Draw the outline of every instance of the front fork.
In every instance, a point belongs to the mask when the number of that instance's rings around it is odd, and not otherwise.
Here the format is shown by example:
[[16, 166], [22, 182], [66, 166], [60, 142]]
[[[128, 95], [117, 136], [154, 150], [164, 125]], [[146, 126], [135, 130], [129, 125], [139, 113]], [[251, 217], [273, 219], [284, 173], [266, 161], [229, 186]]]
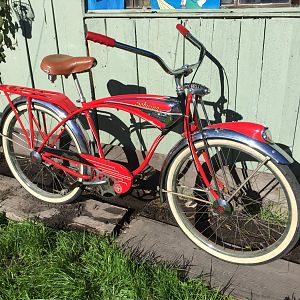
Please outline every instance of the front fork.
[[[198, 112], [197, 106], [199, 102], [201, 103], [203, 114], [204, 112], [204, 117], [208, 125], [210, 125], [209, 119], [201, 97], [190, 93], [187, 97], [184, 120], [184, 133], [188, 143], [197, 171], [206, 187], [206, 192], [210, 193], [214, 200], [212, 204], [212, 208], [219, 214], [230, 215], [232, 212], [232, 208], [229, 202], [225, 200], [224, 195], [225, 189], [229, 189], [228, 181], [223, 167], [221, 155], [217, 148], [216, 156], [222, 170], [224, 179], [225, 185], [219, 180], [215, 172], [211, 158], [209, 152], [209, 147], [208, 142], [204, 134], [203, 136], [204, 148], [201, 154], [203, 156], [205, 164], [207, 165], [210, 175], [214, 184], [214, 189], [211, 183], [208, 179], [206, 174], [199, 159], [198, 154], [193, 141], [192, 136], [193, 131], [197, 130], [198, 131], [203, 132], [203, 127]], [[193, 105], [193, 111], [191, 114], [191, 105]]]
[[[192, 136], [193, 131], [197, 130], [202, 131], [202, 126], [201, 121], [198, 114], [197, 107], [197, 101], [196, 103], [197, 98], [193, 95], [189, 93], [187, 96], [185, 112], [184, 119], [184, 134], [189, 146], [197, 171], [206, 187], [206, 188], [215, 200], [216, 202], [221, 198], [220, 196], [224, 187], [220, 180], [219, 181], [213, 169], [212, 163], [209, 154], [208, 149], [208, 145], [207, 141], [203, 135], [204, 147], [204, 151], [201, 153], [210, 172], [214, 183], [216, 188], [213, 189], [207, 177], [200, 161], [193, 141]], [[195, 105], [194, 106], [193, 114], [191, 114], [191, 104]], [[205, 112], [205, 116], [208, 120], [206, 113]], [[192, 117], [193, 122], [190, 121]]]
[[[199, 118], [197, 107], [198, 103], [200, 103], [207, 123], [212, 128], [201, 97], [190, 93], [187, 96], [184, 119], [184, 133], [190, 149], [197, 171], [206, 187], [205, 191], [210, 193], [211, 196], [215, 199], [212, 204], [212, 208], [220, 214], [230, 215], [233, 210], [231, 203], [250, 180], [259, 170], [264, 165], [272, 158], [267, 155], [264, 161], [261, 162], [250, 176], [244, 180], [242, 184], [228, 197], [224, 198], [225, 194], [229, 195], [229, 188], [230, 188], [228, 179], [224, 169], [221, 150], [216, 147], [215, 159], [216, 159], [220, 168], [224, 182], [221, 182], [218, 178], [213, 166], [212, 159], [209, 152], [209, 145], [205, 134], [202, 135], [202, 139], [204, 144], [204, 149], [201, 154], [207, 167], [213, 183], [214, 183], [214, 189], [210, 183], [200, 161], [192, 136], [195, 131], [203, 132], [203, 128], [200, 117]], [[193, 110], [191, 113], [191, 107], [193, 104]]]

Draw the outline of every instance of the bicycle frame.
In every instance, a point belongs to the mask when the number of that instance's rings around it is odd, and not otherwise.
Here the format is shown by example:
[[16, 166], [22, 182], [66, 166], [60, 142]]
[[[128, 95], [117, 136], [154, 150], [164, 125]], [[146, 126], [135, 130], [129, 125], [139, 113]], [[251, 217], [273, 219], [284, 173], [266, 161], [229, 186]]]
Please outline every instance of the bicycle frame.
[[[41, 153], [44, 161], [76, 177], [80, 180], [89, 181], [98, 179], [94, 173], [88, 174], [80, 174], [62, 165], [55, 162], [52, 158], [58, 158], [99, 171], [113, 178], [116, 182], [114, 188], [117, 194], [122, 194], [128, 192], [132, 185], [134, 177], [142, 172], [149, 162], [159, 144], [174, 125], [183, 120], [184, 124], [184, 133], [185, 139], [190, 148], [199, 173], [205, 184], [208, 190], [211, 186], [195, 152], [193, 137], [195, 133], [199, 132], [200, 128], [190, 121], [191, 112], [190, 107], [193, 95], [188, 94], [187, 99], [186, 111], [184, 115], [178, 111], [180, 103], [178, 99], [163, 96], [153, 95], [125, 95], [109, 97], [89, 102], [83, 102], [81, 108], [76, 107], [73, 102], [64, 95], [59, 93], [19, 87], [2, 85], [0, 88], [4, 93], [8, 101], [11, 108], [14, 112], [27, 141], [29, 147], [34, 151]], [[91, 109], [112, 108], [132, 114], [141, 118], [160, 130], [161, 134], [157, 136], [150, 147], [148, 152], [145, 158], [142, 162], [135, 170], [131, 172], [123, 166], [105, 159], [100, 140], [96, 131], [94, 122], [90, 114]], [[59, 137], [64, 131], [63, 126], [78, 116], [84, 114], [90, 129], [96, 141], [99, 157], [94, 156], [89, 153], [82, 153], [78, 155], [67, 153], [63, 153], [63, 151], [51, 148]], [[66, 111], [66, 116], [48, 133], [43, 133], [43, 141], [37, 150], [33, 144], [34, 136], [33, 123], [38, 128], [40, 133], [44, 132], [32, 114], [32, 105], [36, 99], [50, 102], [60, 107]], [[22, 123], [11, 99], [9, 93], [17, 94], [26, 97], [30, 121], [30, 133], [26, 131]], [[215, 128], [219, 127], [228, 128], [232, 130], [241, 131], [255, 134], [254, 138], [262, 140], [258, 133], [262, 131], [264, 127], [260, 125], [250, 123], [239, 123], [240, 129], [235, 128], [234, 123], [210, 125], [209, 128]], [[207, 165], [210, 166], [209, 156], [204, 151], [203, 155]], [[219, 199], [219, 193], [211, 189], [210, 192], [215, 199]], [[216, 178], [219, 188], [223, 190], [223, 184]], [[166, 116], [162, 121], [157, 118], [162, 115]], [[55, 137], [51, 144], [48, 143], [52, 137]], [[195, 111], [191, 119], [195, 120]], [[168, 124], [166, 119], [171, 120]]]

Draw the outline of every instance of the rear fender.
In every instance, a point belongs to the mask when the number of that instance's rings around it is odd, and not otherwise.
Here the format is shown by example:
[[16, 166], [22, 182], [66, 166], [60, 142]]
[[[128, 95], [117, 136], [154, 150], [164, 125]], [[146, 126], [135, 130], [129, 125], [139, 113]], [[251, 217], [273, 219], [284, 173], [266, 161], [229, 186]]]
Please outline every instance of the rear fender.
[[[209, 140], [210, 139], [225, 139], [240, 142], [247, 145], [265, 155], [270, 157], [273, 161], [279, 164], [287, 165], [292, 163], [293, 159], [284, 151], [280, 147], [275, 144], [264, 142], [253, 138], [251, 134], [247, 135], [237, 131], [240, 129], [236, 126], [236, 131], [230, 130], [223, 127], [222, 128], [218, 127], [214, 128], [212, 126], [203, 130], [203, 132], [197, 132], [193, 134], [192, 138], [194, 142], [201, 141], [204, 137]], [[186, 147], [188, 146], [187, 139], [181, 139], [171, 150], [167, 156], [162, 167], [160, 175], [160, 197], [163, 202], [166, 200], [165, 195], [162, 191], [165, 187], [165, 179], [169, 168], [173, 160], [177, 155], [180, 152]], [[249, 129], [247, 133], [252, 133]]]
[[[82, 152], [87, 154], [90, 153], [89, 147], [86, 139], [81, 129], [78, 125], [74, 120], [68, 120], [66, 123], [69, 127], [72, 132], [77, 136], [80, 148]], [[38, 103], [46, 108], [50, 109], [51, 110], [55, 113], [62, 119], [68, 116], [68, 113], [63, 109], [51, 103], [40, 100], [34, 99], [32, 99], [32, 103]], [[10, 106], [11, 105], [7, 105], [1, 115], [0, 126], [1, 133], [2, 131], [4, 122], [7, 116], [11, 111], [12, 110]], [[20, 96], [13, 100], [13, 103], [15, 107], [19, 105], [27, 102], [27, 97], [23, 96]], [[0, 143], [2, 144], [2, 139], [0, 139]]]

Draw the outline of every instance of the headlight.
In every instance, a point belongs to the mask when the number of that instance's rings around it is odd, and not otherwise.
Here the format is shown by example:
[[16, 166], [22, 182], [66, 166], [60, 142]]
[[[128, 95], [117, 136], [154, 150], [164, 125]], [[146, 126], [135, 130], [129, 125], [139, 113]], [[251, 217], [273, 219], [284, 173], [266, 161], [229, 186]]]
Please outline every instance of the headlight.
[[270, 129], [267, 127], [263, 129], [262, 133], [262, 137], [266, 142], [271, 143], [275, 143], [272, 141], [272, 137]]

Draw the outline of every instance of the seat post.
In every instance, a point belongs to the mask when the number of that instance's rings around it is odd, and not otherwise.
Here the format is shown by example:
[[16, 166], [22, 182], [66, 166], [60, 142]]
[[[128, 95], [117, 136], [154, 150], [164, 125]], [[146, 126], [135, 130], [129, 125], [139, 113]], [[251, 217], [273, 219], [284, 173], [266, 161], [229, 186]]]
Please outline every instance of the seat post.
[[74, 80], [77, 91], [79, 95], [79, 100], [82, 104], [82, 102], [86, 102], [86, 99], [83, 94], [79, 81], [77, 77], [76, 73], [73, 73], [72, 76]]

